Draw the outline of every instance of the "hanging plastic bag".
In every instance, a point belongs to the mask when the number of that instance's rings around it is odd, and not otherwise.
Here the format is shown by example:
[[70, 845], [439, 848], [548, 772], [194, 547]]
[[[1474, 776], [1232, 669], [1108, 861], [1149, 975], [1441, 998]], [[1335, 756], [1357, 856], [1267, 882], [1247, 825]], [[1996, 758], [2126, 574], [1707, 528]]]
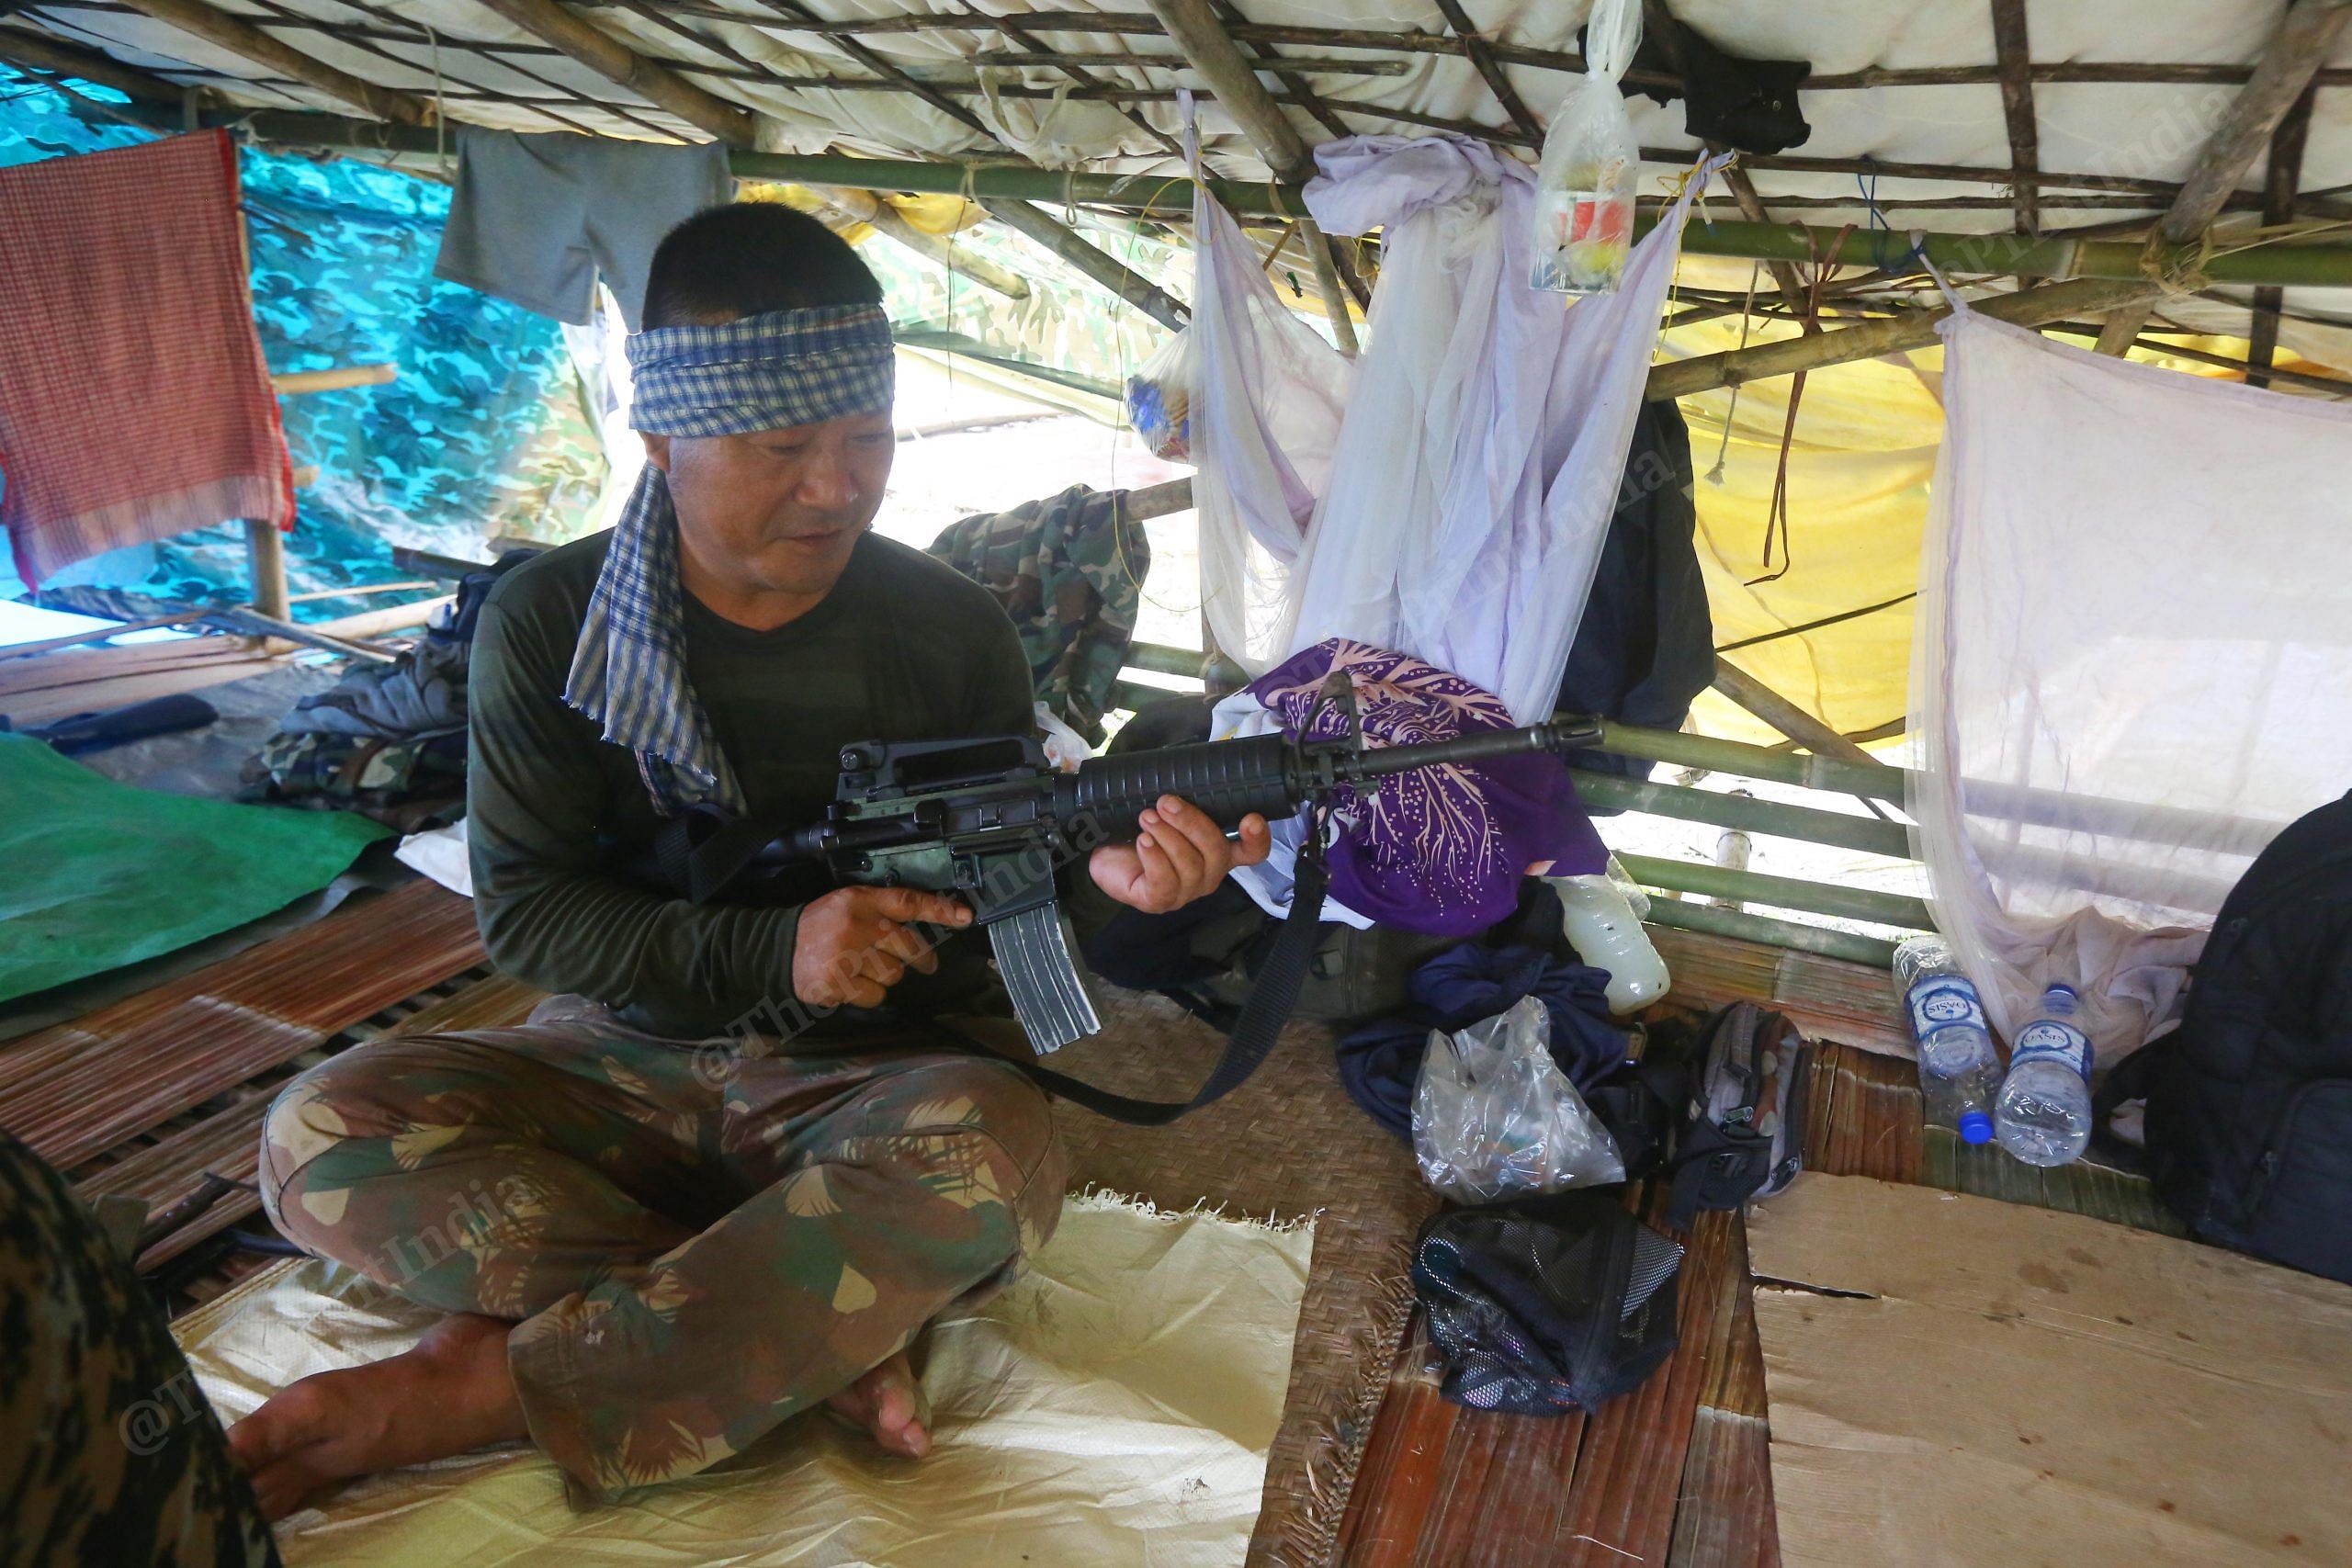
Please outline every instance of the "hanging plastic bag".
[[1058, 772], [1074, 773], [1091, 754], [1091, 747], [1044, 701], [1033, 702], [1033, 720], [1040, 735], [1047, 761]]
[[1125, 384], [1125, 402], [1129, 421], [1148, 450], [1165, 460], [1184, 461], [1192, 457], [1192, 427], [1191, 406], [1198, 384], [1195, 350], [1191, 328], [1177, 332], [1130, 376]]
[[1640, 0], [1595, 0], [1586, 35], [1586, 73], [1574, 81], [1552, 117], [1537, 171], [1530, 283], [1535, 288], [1580, 296], [1617, 290], [1631, 250], [1639, 150], [1619, 84], [1640, 43], [1642, 22]]
[[1442, 1195], [1459, 1203], [1479, 1204], [1624, 1180], [1624, 1169], [1616, 1144], [1554, 1060], [1549, 1050], [1549, 1015], [1540, 1001], [1530, 996], [1506, 1012], [1454, 1033], [1433, 1030], [1416, 1088], [1413, 1123], [1417, 1162], [1426, 1180]]

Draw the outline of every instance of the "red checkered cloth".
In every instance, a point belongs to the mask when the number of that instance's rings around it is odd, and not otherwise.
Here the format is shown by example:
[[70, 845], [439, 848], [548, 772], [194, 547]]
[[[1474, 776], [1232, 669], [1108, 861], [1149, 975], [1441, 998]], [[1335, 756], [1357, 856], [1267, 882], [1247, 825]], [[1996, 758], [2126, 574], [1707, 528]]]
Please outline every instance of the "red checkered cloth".
[[236, 518], [264, 519], [290, 527], [295, 511], [290, 462], [255, 328], [241, 241], [236, 154], [227, 133], [215, 130], [81, 156], [61, 157], [0, 171], [0, 519], [7, 528], [18, 575], [32, 585], [79, 558]]

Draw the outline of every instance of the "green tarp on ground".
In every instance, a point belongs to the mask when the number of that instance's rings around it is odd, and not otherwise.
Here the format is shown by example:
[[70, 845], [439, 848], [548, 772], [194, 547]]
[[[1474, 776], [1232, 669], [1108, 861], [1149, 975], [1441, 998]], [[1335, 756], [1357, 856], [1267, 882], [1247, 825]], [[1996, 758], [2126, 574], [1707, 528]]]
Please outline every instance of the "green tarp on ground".
[[259, 917], [333, 881], [368, 842], [391, 833], [384, 825], [352, 814], [240, 805], [138, 789], [111, 782], [25, 737], [0, 734], [0, 1002], [167, 952]]

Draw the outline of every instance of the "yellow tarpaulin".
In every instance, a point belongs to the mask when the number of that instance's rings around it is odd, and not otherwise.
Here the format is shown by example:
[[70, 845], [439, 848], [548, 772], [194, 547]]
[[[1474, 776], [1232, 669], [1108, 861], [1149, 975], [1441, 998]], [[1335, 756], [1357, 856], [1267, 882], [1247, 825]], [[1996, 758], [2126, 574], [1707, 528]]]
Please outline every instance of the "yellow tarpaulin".
[[[587, 1562], [759, 1567], [867, 1562], [900, 1568], [1008, 1568], [1149, 1562], [1157, 1568], [1238, 1568], [1259, 1514], [1268, 1450], [1279, 1424], [1314, 1235], [1309, 1225], [1278, 1228], [1198, 1213], [1162, 1214], [1100, 1194], [1070, 1200], [1057, 1233], [1022, 1280], [989, 1303], [934, 1323], [923, 1374], [938, 1447], [920, 1464], [887, 1459], [865, 1438], [818, 1416], [793, 1421], [741, 1456], [700, 1475], [646, 1490], [633, 1502], [574, 1511], [554, 1463], [524, 1446], [487, 1451], [365, 1480], [280, 1523], [278, 1541], [288, 1568], [571, 1568]], [[384, 1358], [409, 1347], [435, 1317], [341, 1267], [305, 1259], [277, 1267], [186, 1315], [174, 1326], [202, 1387], [224, 1420], [234, 1421], [299, 1376]]]
[[[1826, 367], [1805, 377], [1787, 466], [1787, 547], [1766, 558], [1767, 526], [1794, 378], [1782, 376], [1679, 400], [1691, 437], [1701, 565], [1707, 582], [1717, 646], [1725, 659], [1843, 733], [1867, 734], [1905, 718], [1920, 539], [1942, 430], [1941, 348], [1931, 346], [1897, 356]], [[1797, 335], [1794, 322], [1756, 320], [1747, 327], [1736, 314], [1676, 329], [1662, 338], [1661, 362], [1713, 354]], [[1778, 732], [1711, 691], [1696, 705], [1695, 722], [1704, 733], [1756, 743], [1779, 742]], [[1678, 281], [1736, 293], [1748, 287], [1749, 264], [1686, 256]], [[2247, 345], [2233, 339], [2193, 339], [2189, 346], [2242, 359]], [[2234, 379], [2231, 372], [2175, 359], [2177, 370]], [[1757, 279], [1758, 299], [1775, 299], [1774, 282], [1767, 272]], [[1834, 624], [1792, 636], [1773, 635], [1841, 615]], [[1833, 320], [1832, 332], [1858, 323]]]

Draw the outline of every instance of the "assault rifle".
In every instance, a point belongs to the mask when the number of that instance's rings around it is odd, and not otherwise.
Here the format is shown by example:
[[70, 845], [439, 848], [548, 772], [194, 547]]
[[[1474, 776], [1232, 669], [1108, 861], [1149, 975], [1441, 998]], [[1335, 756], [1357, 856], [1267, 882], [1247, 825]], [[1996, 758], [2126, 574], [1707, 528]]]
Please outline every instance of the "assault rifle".
[[[1403, 772], [1586, 749], [1601, 739], [1599, 721], [1574, 717], [1521, 728], [1476, 731], [1451, 740], [1365, 749], [1346, 675], [1328, 682], [1317, 706], [1335, 705], [1348, 720], [1344, 735], [1305, 741], [1278, 733], [1087, 759], [1074, 773], [1057, 772], [1030, 736], [908, 743], [860, 742], [842, 748], [837, 796], [820, 821], [777, 833], [775, 824], [714, 816], [684, 818], [684, 864], [668, 850], [669, 878], [698, 903], [723, 897], [747, 881], [813, 866], [839, 884], [909, 887], [960, 896], [989, 935], [997, 968], [1032, 1046], [1047, 1054], [1102, 1028], [1073, 960], [1057, 899], [1056, 872], [1102, 843], [1135, 840], [1140, 813], [1169, 794], [1183, 798], [1229, 831], [1252, 812], [1274, 821], [1328, 804], [1335, 789]], [[1196, 1104], [1228, 1090], [1256, 1062], [1221, 1086], [1247, 1032], [1264, 1032], [1261, 1055], [1295, 1000], [1326, 886], [1320, 831], [1308, 834], [1299, 857], [1294, 910], [1283, 933], [1235, 1032], [1236, 1047]], [[1046, 1074], [1062, 1093], [1072, 1081]]]

